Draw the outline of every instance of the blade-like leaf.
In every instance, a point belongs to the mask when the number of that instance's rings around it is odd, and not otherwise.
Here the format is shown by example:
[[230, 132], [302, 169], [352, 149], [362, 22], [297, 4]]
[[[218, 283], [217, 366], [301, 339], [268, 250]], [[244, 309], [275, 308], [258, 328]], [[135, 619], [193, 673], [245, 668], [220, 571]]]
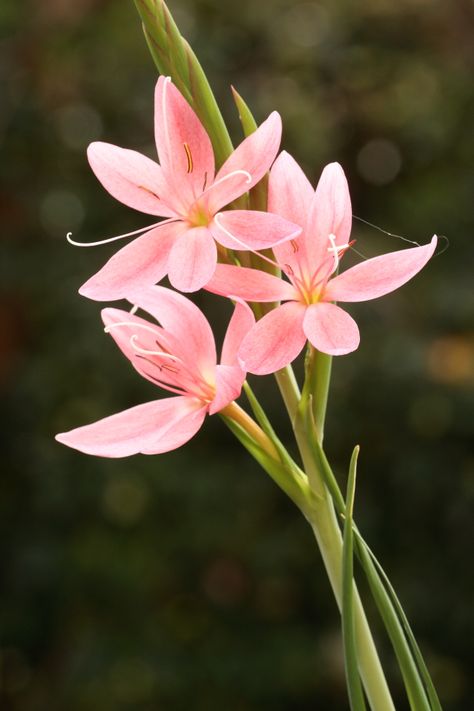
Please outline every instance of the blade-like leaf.
[[[390, 582], [382, 567], [368, 547], [355, 525], [353, 525], [356, 542], [355, 551], [369, 583], [369, 586], [390, 639], [398, 661], [412, 709], [418, 711], [443, 711], [427, 668], [402, 607]], [[305, 425], [315, 464], [332, 496], [339, 516], [346, 517], [346, 506], [337, 481], [316, 434], [313, 411], [310, 400], [307, 404]]]
[[354, 622], [353, 591], [354, 584], [353, 573], [353, 511], [355, 491], [357, 459], [360, 447], [356, 446], [351, 457], [347, 489], [346, 510], [343, 540], [342, 596], [342, 624], [346, 678], [350, 704], [352, 711], [366, 711], [366, 706], [358, 669]]
[[405, 613], [393, 587], [387, 575], [375, 555], [357, 531], [355, 531], [358, 541], [358, 545], [362, 545], [365, 549], [373, 562], [376, 572], [379, 578], [384, 584], [389, 595], [393, 606], [403, 627], [407, 638], [412, 650], [412, 653], [416, 662], [428, 696], [432, 711], [443, 711], [432, 680]]
[[410, 705], [411, 711], [433, 711], [434, 707], [429, 702], [420, 676], [420, 672], [415, 658], [406, 637], [400, 618], [386, 589], [376, 569], [364, 541], [359, 537], [357, 548], [359, 558], [364, 569], [372, 594], [393, 646], [403, 678]]

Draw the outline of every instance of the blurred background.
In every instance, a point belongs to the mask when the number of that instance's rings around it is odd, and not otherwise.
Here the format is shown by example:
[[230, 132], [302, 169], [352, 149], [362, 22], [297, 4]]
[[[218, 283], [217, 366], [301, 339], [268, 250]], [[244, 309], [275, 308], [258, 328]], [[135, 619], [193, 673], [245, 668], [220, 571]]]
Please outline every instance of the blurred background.
[[[305, 710], [347, 710], [338, 616], [311, 532], [305, 521], [259, 468], [234, 442], [219, 418], [209, 418], [199, 436], [183, 449], [167, 455], [114, 461], [89, 458], [55, 443], [52, 435], [155, 397], [157, 392], [134, 372], [101, 329], [99, 306], [78, 296], [77, 289], [115, 251], [112, 245], [84, 251], [66, 244], [66, 231], [83, 241], [93, 241], [145, 225], [147, 218], [115, 202], [99, 185], [85, 161], [87, 143], [99, 139], [154, 155], [152, 99], [156, 76], [132, 0], [27, 0], [0, 4], [1, 282], [0, 317], [1, 458], [0, 535], [2, 578], [0, 597], [0, 707], [6, 711]], [[474, 98], [474, 6], [470, 0], [366, 0], [337, 2], [285, 0], [242, 0], [234, 5], [213, 0], [170, 0], [170, 8], [207, 72], [237, 144], [242, 136], [228, 86], [234, 83], [261, 122], [273, 108], [281, 112], [285, 128], [283, 146], [300, 161], [315, 182], [325, 162], [340, 160], [349, 176], [355, 215], [423, 244], [435, 233], [449, 237], [449, 249], [435, 258], [413, 282], [382, 300], [350, 306], [363, 334], [359, 351], [336, 360], [327, 423], [327, 450], [343, 484], [353, 444], [362, 445], [356, 509], [358, 523], [393, 580], [448, 711], [472, 709], [474, 639], [472, 550], [474, 489], [473, 404], [474, 372], [473, 292]], [[367, 257], [403, 247], [403, 242], [355, 221], [357, 248]], [[406, 708], [393, 657], [368, 602], [398, 708]], [[290, 436], [271, 378], [258, 388], [284, 441]], [[221, 325], [229, 314], [216, 296], [198, 296], [198, 302]]]

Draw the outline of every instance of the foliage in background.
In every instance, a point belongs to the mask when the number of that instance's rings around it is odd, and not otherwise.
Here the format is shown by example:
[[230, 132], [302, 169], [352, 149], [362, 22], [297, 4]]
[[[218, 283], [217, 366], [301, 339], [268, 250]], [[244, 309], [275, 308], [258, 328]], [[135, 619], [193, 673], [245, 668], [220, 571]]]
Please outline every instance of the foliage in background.
[[[98, 138], [153, 154], [151, 95], [156, 76], [131, 2], [30, 0], [27, 13], [19, 4], [4, 3], [0, 9], [2, 238], [0, 248], [0, 375], [3, 447], [0, 507], [3, 579], [0, 595], [0, 705], [8, 711], [227, 708], [231, 710], [346, 708], [343, 659], [332, 601], [308, 530], [275, 488], [237, 447], [219, 422], [208, 421], [201, 437], [182, 451], [151, 459], [141, 457], [114, 463], [82, 457], [53, 443], [52, 433], [150, 398], [150, 387], [131, 372], [102, 331], [97, 306], [80, 298], [74, 291], [111, 253], [107, 247], [85, 253], [66, 244], [64, 234], [70, 230], [82, 239], [96, 239], [136, 227], [137, 214], [122, 207], [99, 189], [85, 159], [86, 144]], [[232, 82], [260, 120], [276, 107], [285, 119], [284, 147], [301, 161], [314, 183], [326, 161], [340, 160], [349, 177], [356, 215], [424, 243], [433, 232], [449, 235], [451, 248], [403, 291], [357, 309], [364, 345], [336, 365], [328, 427], [331, 458], [344, 470], [353, 442], [362, 444], [358, 473], [358, 521], [394, 581], [426, 655], [447, 711], [468, 711], [472, 697], [473, 577], [467, 565], [474, 493], [473, 413], [474, 359], [472, 268], [474, 158], [472, 70], [474, 12], [470, 3], [429, 3], [422, 1], [340, 3], [244, 0], [234, 7], [210, 0], [172, 2], [173, 12], [207, 72], [237, 143], [241, 134], [228, 84]], [[356, 248], [370, 256], [403, 246], [384, 234], [355, 223]], [[219, 298], [204, 297], [216, 316], [223, 307]], [[277, 423], [284, 438], [286, 421]], [[401, 325], [388, 332], [386, 322]]]

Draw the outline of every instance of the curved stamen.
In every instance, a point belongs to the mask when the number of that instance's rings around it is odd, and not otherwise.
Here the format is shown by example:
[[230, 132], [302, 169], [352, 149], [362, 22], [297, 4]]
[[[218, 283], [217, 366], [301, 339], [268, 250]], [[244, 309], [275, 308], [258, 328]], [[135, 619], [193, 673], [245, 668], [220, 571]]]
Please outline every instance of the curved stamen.
[[[160, 387], [174, 394], [181, 395], [187, 395], [189, 394], [186, 388], [175, 387], [172, 385], [143, 370], [143, 374], [150, 379], [156, 384]], [[152, 365], [156, 366], [153, 362], [147, 361]], [[141, 358], [143, 356], [137, 355], [137, 358]], [[161, 371], [160, 367], [157, 366], [159, 370]], [[147, 360], [146, 358], [143, 359]]]
[[78, 242], [72, 239], [72, 232], [68, 232], [66, 235], [66, 239], [71, 245], [79, 247], [93, 247], [103, 245], [109, 243], [152, 230], [150, 229], [178, 220], [175, 218], [169, 218], [137, 230], [117, 236], [94, 242], [86, 243]]
[[339, 252], [342, 250], [346, 250], [350, 247], [349, 243], [342, 244], [340, 245], [336, 245], [336, 236], [332, 233], [327, 236], [332, 246], [327, 248], [327, 251], [332, 252], [334, 257], [334, 266], [333, 271], [337, 270], [339, 266], [340, 260]]
[[223, 176], [216, 181], [211, 184], [207, 189], [203, 191], [201, 197], [219, 185], [223, 182], [237, 175], [244, 175], [246, 178], [245, 182], [249, 185], [252, 181], [252, 176], [248, 171], [241, 169], [237, 169]]
[[228, 173], [217, 180], [204, 190], [204, 188], [199, 198], [200, 199], [205, 195], [212, 191], [216, 187], [230, 178], [232, 178], [236, 175], [245, 175], [245, 182], [249, 185], [252, 181], [252, 177], [247, 170], [239, 170], [234, 170], [230, 173]]
[[118, 327], [122, 327], [141, 328], [153, 334], [156, 338], [160, 335], [153, 326], [137, 322], [131, 321], [124, 321], [120, 322], [115, 322], [108, 325], [104, 327], [104, 332], [109, 333], [113, 329]]
[[137, 343], [138, 338], [139, 338], [137, 334], [133, 334], [130, 338], [130, 343], [133, 349], [138, 353], [144, 355], [149, 355], [158, 356], [164, 358], [168, 358], [175, 362], [181, 362], [180, 358], [169, 353], [159, 350], [152, 350], [140, 347]]

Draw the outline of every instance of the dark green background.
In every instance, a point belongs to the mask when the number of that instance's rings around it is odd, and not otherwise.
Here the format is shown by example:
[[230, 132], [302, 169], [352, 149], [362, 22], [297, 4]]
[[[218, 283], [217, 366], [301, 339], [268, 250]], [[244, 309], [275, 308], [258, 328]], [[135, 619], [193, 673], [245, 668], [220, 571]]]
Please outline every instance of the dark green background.
[[[1, 452], [0, 534], [3, 577], [0, 602], [1, 652], [0, 707], [6, 711], [303, 710], [347, 710], [337, 612], [309, 527], [285, 498], [232, 439], [217, 416], [208, 420], [199, 436], [180, 451], [158, 457], [112, 461], [90, 458], [54, 443], [53, 434], [155, 397], [153, 386], [139, 378], [100, 329], [99, 306], [78, 296], [77, 287], [113, 253], [113, 246], [81, 251], [66, 244], [65, 232], [89, 242], [147, 224], [147, 218], [118, 204], [99, 186], [85, 159], [86, 144], [99, 138], [153, 155], [152, 98], [156, 77], [131, 0], [32, 0], [0, 4], [1, 279], [0, 324]], [[431, 669], [447, 711], [467, 711], [473, 707], [472, 512], [474, 502], [473, 401], [474, 369], [473, 298], [474, 106], [474, 7], [469, 0], [373, 0], [317, 2], [239, 0], [234, 6], [214, 0], [180, 0], [170, 6], [209, 75], [237, 143], [241, 136], [228, 85], [235, 84], [261, 121], [275, 108], [284, 119], [283, 146], [295, 155], [315, 182], [325, 162], [339, 160], [349, 175], [355, 215], [423, 243], [435, 232], [449, 236], [450, 249], [434, 259], [412, 283], [385, 299], [349, 307], [361, 327], [361, 349], [336, 361], [328, 417], [327, 448], [342, 482], [353, 444], [362, 444], [356, 513], [359, 524], [392, 577]], [[370, 256], [402, 247], [404, 243], [355, 222], [354, 233], [359, 251]], [[270, 378], [259, 388], [283, 438], [290, 436]], [[393, 659], [379, 630], [398, 710], [406, 708]], [[228, 314], [215, 296], [197, 298], [221, 329]]]

